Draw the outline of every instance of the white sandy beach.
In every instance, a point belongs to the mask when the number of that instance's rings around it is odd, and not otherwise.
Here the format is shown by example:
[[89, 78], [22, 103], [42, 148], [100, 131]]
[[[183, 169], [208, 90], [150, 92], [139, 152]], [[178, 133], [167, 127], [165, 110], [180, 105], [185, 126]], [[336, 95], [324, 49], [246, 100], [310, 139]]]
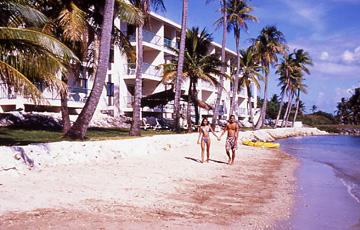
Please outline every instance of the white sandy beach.
[[[0, 147], [0, 229], [157, 229], [240, 229], [262, 229], [272, 226], [275, 222], [288, 217], [291, 211], [295, 186], [294, 171], [298, 162], [294, 158], [277, 150], [268, 150], [240, 145], [234, 166], [226, 165], [227, 157], [224, 151], [224, 139], [220, 142], [212, 138], [211, 162], [200, 164], [200, 146], [196, 144], [197, 134], [188, 135], [167, 135], [116, 141], [80, 142], [62, 142], [20, 147]], [[314, 129], [286, 129], [255, 132], [242, 132], [241, 138], [255, 137], [262, 138], [278, 138], [299, 135], [318, 135], [325, 134]], [[35, 161], [31, 170], [24, 164], [23, 159], [17, 160], [13, 156], [21, 151]]]

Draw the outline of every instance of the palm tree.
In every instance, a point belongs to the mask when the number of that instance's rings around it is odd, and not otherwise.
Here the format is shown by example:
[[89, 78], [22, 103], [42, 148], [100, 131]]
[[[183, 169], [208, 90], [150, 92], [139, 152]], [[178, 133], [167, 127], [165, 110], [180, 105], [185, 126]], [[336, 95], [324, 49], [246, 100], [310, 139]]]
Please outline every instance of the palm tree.
[[66, 90], [65, 87], [56, 75], [66, 73], [71, 62], [77, 62], [78, 58], [75, 55], [69, 48], [54, 37], [39, 31], [36, 27], [42, 27], [50, 20], [42, 13], [33, 7], [31, 3], [16, 1], [7, 1], [0, 4], [0, 12], [2, 16], [0, 22], [0, 79], [6, 86], [10, 90], [14, 90], [22, 95], [31, 99], [36, 103], [46, 103], [42, 96], [42, 94], [37, 88], [34, 83], [42, 83], [43, 86], [47, 87], [52, 91], [58, 91], [62, 92]]
[[257, 129], [262, 127], [264, 123], [266, 115], [267, 102], [268, 80], [270, 68], [270, 65], [272, 65], [278, 61], [277, 54], [284, 54], [286, 50], [285, 39], [283, 33], [276, 28], [276, 26], [267, 26], [262, 29], [260, 34], [257, 38], [252, 40], [253, 42], [253, 48], [255, 49], [258, 56], [259, 63], [264, 67], [264, 102], [261, 109], [260, 117], [256, 126]]
[[315, 105], [314, 104], [311, 108], [311, 112], [314, 113], [317, 111], [318, 107]]
[[[143, 29], [144, 23], [140, 23], [137, 29], [137, 52], [136, 67], [135, 76], [136, 74], [135, 83], [134, 103], [133, 106], [133, 113], [131, 126], [129, 135], [133, 136], [140, 136], [141, 114], [141, 109], [142, 87], [142, 76], [143, 54], [143, 45], [142, 47], [143, 39]], [[164, 4], [162, 0], [130, 0], [130, 2], [142, 12], [146, 16], [149, 12], [151, 6], [155, 11], [160, 10], [165, 10]]]
[[307, 91], [306, 88], [308, 87], [303, 83], [303, 79], [301, 76], [298, 80], [297, 88], [296, 103], [296, 110], [294, 115], [293, 120], [292, 126], [294, 126], [300, 106], [300, 96], [301, 92], [305, 93], [306, 95]]
[[[91, 28], [87, 21], [87, 13], [81, 9], [72, 1], [59, 2], [59, 1], [54, 2], [38, 1], [36, 3], [37, 8], [47, 16], [50, 20], [43, 27], [45, 32], [56, 37], [73, 50], [80, 59], [82, 64], [84, 63], [89, 44], [89, 31]], [[64, 135], [71, 128], [68, 105], [68, 86], [66, 90], [60, 92], [61, 102], [60, 110], [62, 115], [63, 129]], [[76, 79], [80, 72], [81, 64], [77, 63], [76, 65], [72, 64], [69, 71], [65, 74], [61, 74], [61, 79], [67, 87], [68, 85], [68, 81], [72, 79]]]
[[[216, 86], [220, 85], [215, 76], [219, 76], [223, 74], [218, 69], [223, 65], [216, 54], [208, 54], [212, 38], [204, 28], [200, 33], [199, 28], [195, 27], [188, 31], [186, 35], [184, 62], [183, 74], [183, 78], [187, 78], [189, 81], [187, 112], [188, 131], [192, 131], [191, 112], [191, 104], [193, 104], [195, 109], [195, 121], [197, 125], [199, 122], [199, 115], [198, 106], [197, 89], [196, 89], [198, 81], [201, 80], [208, 82]], [[164, 69], [163, 82], [165, 83], [172, 82], [176, 75], [177, 63], [163, 64]]]
[[175, 116], [175, 129], [177, 133], [180, 133], [180, 105], [181, 87], [181, 83], [183, 68], [184, 58], [185, 46], [187, 23], [187, 18], [188, 2], [187, 0], [183, 0], [182, 24], [181, 29], [180, 47], [179, 52], [177, 70], [177, 74], [175, 88], [174, 110]]
[[[110, 45], [112, 41], [117, 44], [119, 43], [118, 38], [111, 32], [120, 32], [114, 28], [113, 24], [114, 12], [116, 8], [116, 14], [120, 19], [125, 20], [130, 23], [142, 23], [142, 14], [131, 5], [124, 0], [116, 0], [116, 6], [114, 0], [106, 0], [103, 5], [99, 6], [103, 1], [83, 1], [84, 5], [81, 9], [89, 9], [88, 15], [91, 20], [93, 28], [94, 27], [98, 29], [94, 33], [94, 66], [93, 70], [95, 76], [92, 90], [81, 112], [71, 128], [65, 135], [66, 136], [75, 139], [84, 139], [89, 124], [94, 114], [103, 90], [109, 61]], [[98, 9], [105, 14], [102, 14], [98, 11], [94, 11], [91, 9]], [[100, 36], [96, 33], [101, 28]], [[96, 25], [101, 22], [101, 27]], [[98, 58], [96, 57], [98, 52]]]
[[86, 102], [84, 107], [76, 121], [71, 128], [66, 134], [66, 136], [76, 139], [84, 139], [86, 131], [97, 105], [101, 95], [106, 76], [108, 66], [110, 50], [111, 40], [111, 33], [113, 21], [115, 0], [105, 0], [104, 13], [102, 27], [100, 43], [100, 47], [99, 64], [94, 81], [94, 86], [92, 90], [89, 98]]
[[241, 68], [242, 76], [240, 79], [239, 85], [245, 87], [247, 91], [247, 96], [248, 106], [250, 117], [250, 121], [252, 124], [253, 128], [255, 128], [254, 120], [253, 115], [253, 111], [251, 97], [252, 99], [251, 84], [253, 83], [255, 87], [260, 88], [259, 79], [259, 77], [261, 77], [260, 71], [262, 68], [262, 66], [260, 66], [256, 63], [255, 56], [252, 49], [250, 47], [245, 50], [241, 50], [240, 53], [241, 57], [240, 62], [241, 60]]
[[[226, 71], [226, 45], [227, 27], [228, 23], [227, 22], [227, 9], [226, 4], [227, 6], [227, 0], [220, 0], [220, 5], [223, 16], [222, 17], [223, 21], [222, 22], [223, 27], [221, 55], [221, 60], [223, 64], [221, 67], [221, 76], [219, 76], [220, 80], [219, 88], [218, 86], [217, 89], [217, 95], [213, 112], [212, 127], [215, 128], [215, 126], [218, 122], [219, 111], [219, 107], [222, 95], [224, 84], [224, 79], [222, 75], [224, 75]], [[208, 0], [208, 2], [210, 1], [212, 0]]]
[[[229, 0], [226, 5], [227, 15], [227, 32], [233, 31], [234, 33], [237, 57], [237, 72], [236, 72], [233, 86], [233, 97], [232, 104], [230, 108], [230, 115], [236, 110], [238, 86], [239, 76], [241, 67], [240, 66], [240, 51], [239, 47], [240, 43], [240, 34], [241, 30], [247, 31], [248, 29], [247, 21], [257, 21], [256, 17], [250, 14], [253, 10], [253, 8], [249, 6], [246, 0]], [[221, 25], [223, 22], [223, 18], [221, 18], [218, 20]]]
[[313, 65], [311, 58], [308, 52], [306, 52], [302, 49], [298, 49], [300, 50], [294, 50], [293, 56], [294, 54], [295, 56], [294, 60], [298, 68], [299, 73], [299, 75], [297, 83], [297, 95], [296, 110], [293, 121], [293, 127], [299, 110], [300, 100], [300, 93], [302, 92], [306, 93], [306, 88], [307, 86], [303, 83], [304, 79], [304, 73], [309, 74], [310, 74], [310, 72], [307, 66], [309, 65]]
[[284, 55], [282, 60], [281, 63], [276, 65], [277, 67], [276, 74], [280, 75], [279, 81], [280, 80], [279, 86], [281, 86], [281, 98], [279, 110], [276, 119], [274, 126], [275, 128], [281, 116], [281, 115], [283, 107], [285, 95], [288, 93], [289, 86], [296, 70], [295, 62], [294, 61], [292, 55]]

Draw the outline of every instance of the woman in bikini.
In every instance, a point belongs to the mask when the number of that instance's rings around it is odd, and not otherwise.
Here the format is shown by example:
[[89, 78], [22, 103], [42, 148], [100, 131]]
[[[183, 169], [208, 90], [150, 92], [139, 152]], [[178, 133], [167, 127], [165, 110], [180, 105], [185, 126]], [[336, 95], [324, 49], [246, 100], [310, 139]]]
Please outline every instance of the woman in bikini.
[[199, 128], [199, 134], [197, 143], [200, 144], [201, 144], [201, 161], [203, 164], [204, 160], [204, 150], [206, 145], [207, 156], [207, 158], [206, 162], [209, 162], [210, 152], [210, 146], [211, 142], [209, 134], [212, 132], [214, 136], [218, 138], [217, 136], [209, 124], [207, 118], [204, 118], [201, 123], [201, 125]]

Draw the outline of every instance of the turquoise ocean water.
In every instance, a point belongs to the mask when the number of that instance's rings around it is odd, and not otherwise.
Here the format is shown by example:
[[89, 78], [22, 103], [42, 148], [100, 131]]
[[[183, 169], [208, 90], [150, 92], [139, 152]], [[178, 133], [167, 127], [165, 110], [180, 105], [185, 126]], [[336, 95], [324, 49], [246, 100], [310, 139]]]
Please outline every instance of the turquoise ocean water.
[[300, 160], [300, 166], [296, 173], [298, 179], [297, 184], [296, 200], [293, 214], [290, 219], [280, 224], [275, 228], [280, 229], [360, 229], [360, 137], [350, 136], [319, 136], [317, 137], [303, 137], [291, 138], [279, 141], [281, 145], [282, 150], [296, 157]]

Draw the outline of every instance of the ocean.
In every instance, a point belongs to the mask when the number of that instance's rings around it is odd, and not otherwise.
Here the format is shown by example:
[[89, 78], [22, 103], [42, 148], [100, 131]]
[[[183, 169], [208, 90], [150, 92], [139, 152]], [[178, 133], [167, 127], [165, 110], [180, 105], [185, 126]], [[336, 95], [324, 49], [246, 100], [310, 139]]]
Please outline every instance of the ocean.
[[297, 190], [294, 210], [290, 219], [279, 224], [276, 229], [344, 229], [360, 229], [360, 137], [352, 136], [318, 136], [314, 137], [299, 137], [280, 140], [281, 150], [286, 152], [298, 158], [301, 164], [296, 173], [297, 178]]

